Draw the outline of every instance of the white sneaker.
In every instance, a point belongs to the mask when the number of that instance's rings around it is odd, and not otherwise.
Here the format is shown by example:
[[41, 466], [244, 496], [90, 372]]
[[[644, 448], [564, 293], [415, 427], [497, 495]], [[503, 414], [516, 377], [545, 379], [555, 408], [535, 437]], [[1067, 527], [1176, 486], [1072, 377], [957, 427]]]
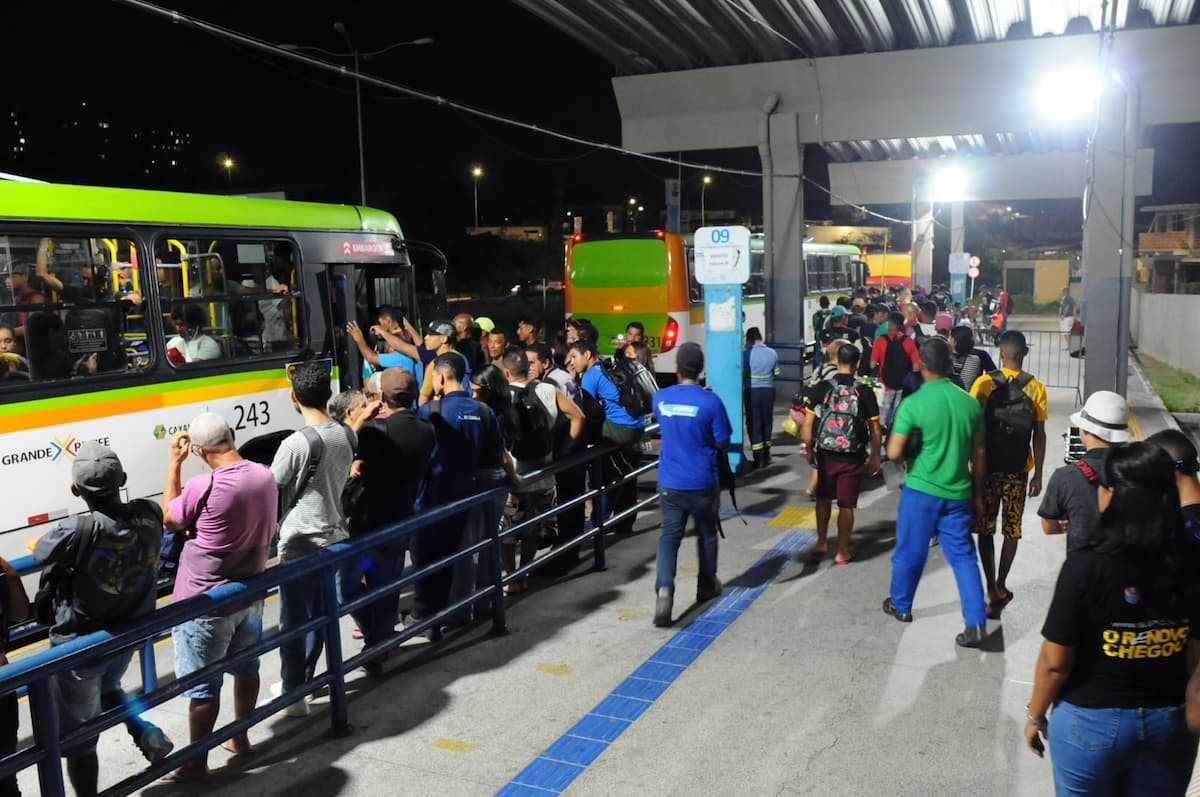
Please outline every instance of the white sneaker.
[[137, 743], [139, 749], [150, 764], [156, 764], [170, 754], [173, 748], [173, 743], [158, 727], [150, 725], [143, 733]]
[[300, 718], [309, 716], [311, 711], [307, 697], [290, 705], [284, 711], [284, 716], [294, 718]]
[[282, 682], [274, 682], [269, 686], [268, 691], [272, 698], [279, 698], [283, 693], [283, 686]]

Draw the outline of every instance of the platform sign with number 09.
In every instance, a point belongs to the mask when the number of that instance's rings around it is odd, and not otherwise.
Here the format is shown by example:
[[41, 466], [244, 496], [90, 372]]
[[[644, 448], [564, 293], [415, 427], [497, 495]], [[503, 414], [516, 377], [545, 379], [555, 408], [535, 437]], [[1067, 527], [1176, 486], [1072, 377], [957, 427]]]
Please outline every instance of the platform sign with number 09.
[[697, 282], [704, 285], [717, 284], [733, 284], [740, 285], [748, 281], [750, 276], [751, 234], [749, 229], [742, 226], [722, 226], [718, 227], [703, 227], [697, 230], [694, 237], [695, 273]]

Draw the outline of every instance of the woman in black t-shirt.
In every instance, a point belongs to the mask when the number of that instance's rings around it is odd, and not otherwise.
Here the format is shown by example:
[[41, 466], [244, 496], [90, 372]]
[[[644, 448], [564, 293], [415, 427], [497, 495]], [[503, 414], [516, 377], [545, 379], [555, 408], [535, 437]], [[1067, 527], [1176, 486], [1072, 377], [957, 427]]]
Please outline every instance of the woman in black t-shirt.
[[[1185, 794], [1196, 753], [1196, 738], [1188, 731], [1182, 706], [1189, 674], [1200, 655], [1200, 612], [1187, 559], [1173, 465], [1168, 455], [1152, 444], [1136, 443], [1113, 449], [1104, 466], [1098, 496], [1101, 517], [1097, 535], [1063, 564], [1042, 632], [1045, 639], [1038, 658], [1025, 729], [1026, 742], [1037, 755], [1043, 755], [1042, 736], [1049, 739], [1056, 790], [1059, 795]], [[1044, 714], [1054, 704], [1049, 724]]]

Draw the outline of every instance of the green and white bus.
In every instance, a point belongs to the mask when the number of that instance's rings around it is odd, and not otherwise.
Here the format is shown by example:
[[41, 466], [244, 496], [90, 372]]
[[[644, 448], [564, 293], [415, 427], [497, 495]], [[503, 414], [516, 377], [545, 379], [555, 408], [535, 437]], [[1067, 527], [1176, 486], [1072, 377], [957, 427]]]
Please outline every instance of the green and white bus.
[[[239, 444], [301, 425], [289, 399], [287, 364], [310, 359], [327, 360], [341, 386], [359, 386], [361, 368], [358, 351], [343, 335], [348, 319], [370, 324], [375, 309], [382, 304], [415, 307], [414, 272], [397, 219], [371, 208], [276, 200], [22, 182], [0, 181], [0, 474], [5, 488], [0, 504], [0, 533], [15, 532], [24, 544], [43, 525], [85, 507], [70, 492], [70, 464], [84, 441], [100, 441], [116, 450], [126, 468], [128, 498], [160, 494], [170, 436], [203, 410], [219, 412], [235, 430]], [[201, 471], [190, 457], [185, 477]]]

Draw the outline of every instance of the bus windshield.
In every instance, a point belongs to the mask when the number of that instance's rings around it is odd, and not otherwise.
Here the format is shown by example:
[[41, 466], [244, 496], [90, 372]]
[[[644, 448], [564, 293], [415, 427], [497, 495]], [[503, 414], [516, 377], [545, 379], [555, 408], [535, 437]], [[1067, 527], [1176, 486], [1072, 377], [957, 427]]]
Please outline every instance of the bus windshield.
[[589, 242], [581, 242], [573, 246], [571, 264], [571, 282], [578, 287], [612, 288], [629, 287], [645, 287], [661, 285], [666, 281], [666, 243], [660, 239], [618, 239]]

